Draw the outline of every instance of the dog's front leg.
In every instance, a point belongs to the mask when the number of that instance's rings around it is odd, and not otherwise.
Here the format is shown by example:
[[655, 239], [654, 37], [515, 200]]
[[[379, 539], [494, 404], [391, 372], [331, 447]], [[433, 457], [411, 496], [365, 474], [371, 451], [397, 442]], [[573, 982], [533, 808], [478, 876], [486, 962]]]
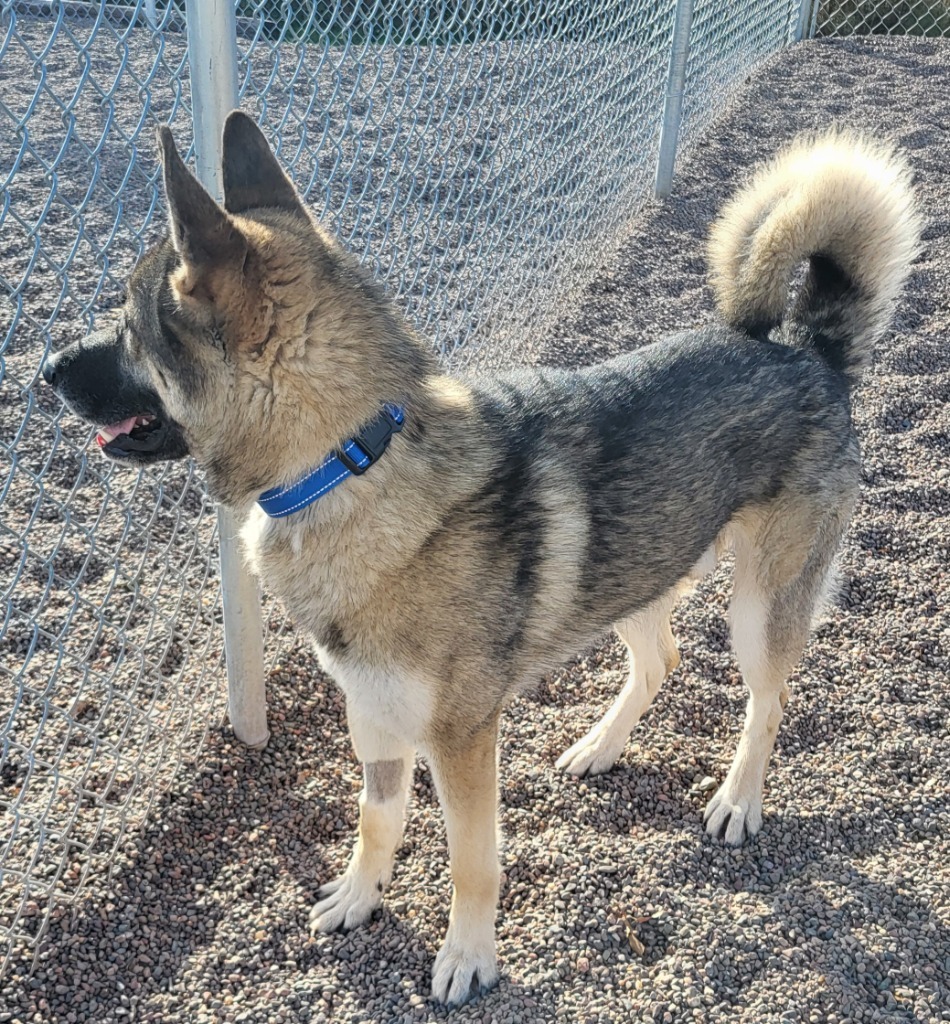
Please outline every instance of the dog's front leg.
[[498, 976], [495, 952], [494, 923], [498, 898], [500, 874], [497, 839], [497, 715], [489, 725], [458, 745], [446, 743], [432, 752], [431, 766], [445, 817], [453, 883], [453, 896], [446, 938], [433, 966], [433, 995], [439, 1001], [458, 1004], [494, 984]]
[[359, 829], [355, 848], [345, 873], [318, 890], [319, 900], [310, 911], [311, 932], [328, 932], [340, 928], [347, 930], [365, 922], [382, 902], [383, 893], [391, 880], [395, 852], [402, 838], [407, 798], [412, 777], [414, 750], [371, 722], [349, 713], [350, 735], [358, 756], [363, 763], [364, 786], [359, 798]]

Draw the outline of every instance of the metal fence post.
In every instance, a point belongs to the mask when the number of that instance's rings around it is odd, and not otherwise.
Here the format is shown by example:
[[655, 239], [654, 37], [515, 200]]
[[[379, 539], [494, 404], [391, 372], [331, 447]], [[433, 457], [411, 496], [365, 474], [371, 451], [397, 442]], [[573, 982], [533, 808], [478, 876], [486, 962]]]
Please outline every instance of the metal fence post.
[[666, 91], [655, 182], [655, 195], [659, 198], [666, 198], [670, 194], [680, 127], [693, 11], [693, 0], [677, 0]]
[[813, 26], [812, 9], [814, 0], [801, 0], [798, 21], [795, 32], [794, 39], [795, 43], [801, 41], [806, 37], [810, 38], [813, 34]]
[[[245, 566], [238, 542], [239, 522], [230, 510], [222, 506], [218, 511], [218, 519], [226, 659], [228, 678], [230, 723], [237, 737], [250, 747], [263, 748], [269, 737], [266, 715], [261, 607], [258, 585]], [[185, 0], [197, 172], [199, 179], [214, 196], [222, 197], [221, 148], [223, 125], [228, 113], [238, 105], [238, 89], [235, 9], [233, 0]]]

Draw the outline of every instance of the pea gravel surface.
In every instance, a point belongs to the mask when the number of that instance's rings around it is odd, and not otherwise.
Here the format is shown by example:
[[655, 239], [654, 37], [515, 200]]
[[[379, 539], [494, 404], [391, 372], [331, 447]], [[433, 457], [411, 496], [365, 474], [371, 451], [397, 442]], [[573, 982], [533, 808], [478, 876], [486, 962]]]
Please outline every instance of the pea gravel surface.
[[450, 886], [444, 833], [428, 769], [419, 763], [405, 838], [383, 910], [355, 933], [309, 938], [306, 918], [318, 886], [342, 870], [352, 845], [360, 773], [346, 737], [342, 699], [300, 644], [286, 651], [268, 681], [272, 738], [264, 752], [248, 752], [223, 728], [213, 729], [197, 762], [180, 769], [171, 789], [117, 851], [112, 879], [93, 878], [77, 905], [56, 910], [33, 974], [29, 956], [14, 960], [0, 989], [0, 1022], [255, 1022], [549, 1021], [666, 1024], [684, 1021], [809, 1022], [950, 1020], [950, 671], [950, 413], [950, 145], [950, 45], [930, 40], [858, 39], [804, 44], [767, 62], [680, 163], [672, 197], [647, 207], [616, 257], [539, 347], [542, 362], [576, 366], [646, 343], [666, 331], [697, 325], [711, 315], [702, 248], [708, 223], [747, 168], [797, 132], [838, 123], [897, 140], [913, 161], [928, 225], [925, 248], [872, 370], [853, 400], [865, 457], [862, 495], [841, 559], [841, 590], [792, 679], [792, 694], [768, 775], [763, 830], [749, 845], [734, 850], [703, 834], [703, 806], [726, 773], [740, 729], [746, 696], [727, 642], [728, 573], [721, 570], [680, 606], [673, 625], [683, 657], [612, 772], [583, 782], [557, 772], [553, 761], [603, 713], [624, 679], [623, 650], [610, 638], [512, 704], [501, 726], [503, 879], [497, 934], [503, 980], [493, 992], [451, 1013], [429, 1001], [429, 972], [447, 923]]

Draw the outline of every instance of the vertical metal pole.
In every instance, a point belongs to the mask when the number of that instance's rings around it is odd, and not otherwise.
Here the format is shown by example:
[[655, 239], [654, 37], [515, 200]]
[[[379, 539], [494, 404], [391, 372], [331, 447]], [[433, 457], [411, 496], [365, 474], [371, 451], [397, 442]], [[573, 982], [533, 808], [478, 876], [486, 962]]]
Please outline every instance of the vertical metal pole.
[[812, 34], [812, 12], [813, 0], [801, 0], [797, 26], [795, 31], [794, 40], [796, 42], [802, 41], [806, 36], [810, 38]]
[[670, 194], [681, 120], [684, 90], [690, 43], [690, 33], [693, 11], [693, 0], [677, 0], [671, 52], [655, 182], [655, 195], [659, 198], [666, 198]]
[[[226, 660], [228, 677], [230, 722], [237, 737], [250, 747], [263, 748], [269, 737], [266, 714], [261, 607], [258, 585], [245, 566], [238, 539], [240, 523], [230, 509], [219, 506], [218, 517]], [[197, 173], [199, 180], [215, 197], [222, 198], [221, 146], [223, 127], [227, 114], [238, 105], [238, 88], [235, 9], [233, 0], [185, 0]]]

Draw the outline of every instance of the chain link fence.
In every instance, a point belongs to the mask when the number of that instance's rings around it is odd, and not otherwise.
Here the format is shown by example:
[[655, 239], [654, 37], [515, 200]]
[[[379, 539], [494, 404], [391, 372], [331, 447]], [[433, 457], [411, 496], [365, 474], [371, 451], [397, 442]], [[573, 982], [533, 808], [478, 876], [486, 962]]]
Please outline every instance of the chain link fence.
[[418, 326], [456, 367], [476, 361], [498, 365], [530, 360], [533, 340], [602, 257], [603, 247], [633, 211], [653, 173], [669, 48], [670, 8], [665, 4], [551, 3], [543, 16], [527, 6], [470, 2], [459, 5], [363, 3], [345, 5], [339, 15], [331, 5], [265, 3], [243, 3], [239, 10], [258, 19], [262, 30], [240, 47], [240, 92], [245, 108], [257, 115], [310, 204], [381, 278]]
[[[191, 145], [192, 115], [185, 3], [3, 2], [0, 14], [0, 592], [0, 973], [13, 948], [36, 947], [53, 906], [73, 898], [92, 874], [107, 872], [114, 851], [223, 716], [224, 651], [215, 515], [190, 464], [131, 473], [90, 454], [91, 434], [38, 383], [39, 366], [49, 351], [81, 336], [121, 300], [122, 281], [164, 225], [153, 140], [155, 125], [170, 122], [184, 147]], [[745, 5], [709, 0], [679, 6], [681, 61], [670, 61], [678, 4], [645, 0], [552, 0], [538, 5], [472, 0], [453, 5], [405, 0], [238, 0], [236, 14], [239, 89], [243, 106], [259, 119], [310, 205], [386, 283], [399, 305], [453, 366], [504, 366], [532, 360], [537, 340], [614, 250], [637, 209], [653, 194], [661, 139], [695, 138], [757, 63], [804, 32], [946, 31], [946, 5], [756, 0]], [[288, 645], [281, 615], [264, 604], [271, 662]]]
[[786, 45], [796, 37], [802, 4], [779, 0], [749, 0], [729, 5], [716, 0], [696, 0], [690, 35], [690, 50], [685, 86], [683, 117], [680, 133], [681, 144], [687, 143], [702, 133], [710, 122], [721, 111], [723, 94], [735, 85], [744, 82], [748, 75], [764, 58]]
[[946, 0], [845, 0], [818, 0], [813, 15], [811, 35], [834, 36], [911, 34], [932, 37], [950, 37], [950, 2]]
[[191, 121], [184, 36], [167, 29], [171, 11], [153, 31], [130, 10], [77, 5], [4, 3], [0, 23], [0, 340], [0, 931], [0, 963], [16, 940], [36, 941], [54, 900], [75, 895], [95, 868], [106, 869], [126, 830], [147, 813], [150, 803], [198, 747], [205, 725], [219, 716], [222, 662], [213, 512], [190, 466], [139, 474], [116, 471], [88, 450], [91, 432], [65, 413], [37, 381], [40, 363], [50, 348], [81, 336], [119, 299], [122, 282], [163, 218], [152, 145], [156, 124], [171, 122], [187, 142]]

